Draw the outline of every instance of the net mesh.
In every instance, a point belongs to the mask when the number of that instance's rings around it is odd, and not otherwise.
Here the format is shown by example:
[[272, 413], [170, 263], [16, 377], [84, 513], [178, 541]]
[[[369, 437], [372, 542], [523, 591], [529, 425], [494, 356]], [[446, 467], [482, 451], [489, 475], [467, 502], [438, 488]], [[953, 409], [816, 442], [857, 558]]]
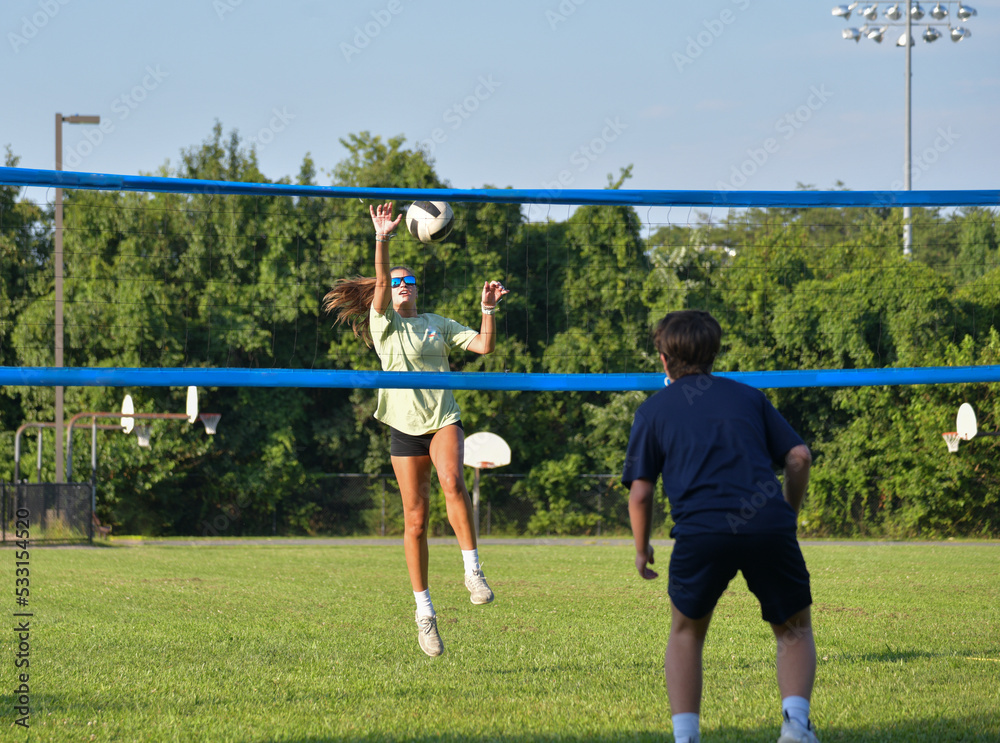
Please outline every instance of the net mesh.
[[947, 433], [942, 433], [942, 435], [950, 453], [955, 453], [958, 451], [961, 438], [958, 432], [945, 432]]
[[146, 448], [151, 448], [150, 438], [151, 440], [151, 427], [138, 425], [133, 428], [133, 430], [137, 438], [138, 446]]
[[[581, 192], [582, 202], [538, 203], [545, 195], [494, 191], [489, 202], [450, 197], [458, 222], [446, 242], [424, 246], [403, 231], [391, 244], [393, 262], [410, 266], [419, 280], [419, 307], [477, 328], [482, 281], [497, 278], [512, 290], [497, 314], [498, 350], [487, 356], [452, 353], [450, 378], [475, 378], [457, 394], [467, 430], [493, 430], [510, 442], [525, 478], [510, 489], [509, 501], [525, 508], [508, 528], [532, 533], [579, 534], [601, 529], [609, 503], [623, 504], [622, 493], [598, 490], [595, 510], [584, 506], [578, 480], [588, 472], [620, 472], [631, 419], [644, 391], [662, 387], [663, 373], [648, 331], [664, 313], [678, 309], [707, 309], [722, 323], [724, 344], [714, 368], [720, 373], [766, 374], [771, 399], [817, 453], [810, 511], [802, 515], [803, 534], [892, 534], [920, 528], [995, 533], [997, 515], [989, 493], [996, 471], [987, 446], [972, 447], [961, 460], [935, 461], [937, 436], [963, 398], [995, 400], [994, 389], [940, 384], [1000, 382], [1000, 303], [996, 216], [1000, 192], [914, 192], [912, 257], [903, 256], [901, 210], [892, 195], [839, 192], [693, 194], [692, 207], [665, 192]], [[330, 528], [301, 486], [325, 473], [366, 471], [390, 466], [384, 432], [372, 418], [375, 389], [395, 380], [358, 374], [381, 366], [375, 353], [318, 309], [336, 279], [373, 273], [373, 225], [355, 196], [276, 193], [276, 184], [223, 184], [193, 193], [171, 178], [170, 190], [130, 191], [122, 176], [107, 190], [67, 191], [64, 228], [66, 372], [94, 372], [82, 385], [132, 387], [138, 409], [182, 410], [184, 385], [208, 387], [213, 408], [235, 416], [224, 442], [158, 427], [158, 457], [134, 458], [113, 439], [101, 453], [118, 478], [105, 480], [111, 502], [127, 502], [145, 478], [184, 496], [162, 512], [141, 515], [182, 534], [209, 524], [220, 533], [313, 533]], [[50, 216], [15, 205], [0, 188], [0, 248], [4, 253], [6, 303], [0, 303], [0, 383], [16, 397], [4, 410], [52, 411], [54, 310]], [[110, 392], [68, 386], [67, 405], [74, 409], [117, 409]], [[941, 484], [935, 509], [917, 511], [930, 480]], [[507, 529], [485, 489], [487, 527]], [[448, 383], [422, 373], [399, 384], [433, 388]], [[575, 388], [560, 377], [576, 375], [608, 384]], [[431, 198], [410, 194], [363, 193], [370, 200]], [[958, 487], [979, 505], [956, 512]], [[151, 392], [130, 371], [163, 371], [150, 377]], [[991, 428], [1000, 410], [983, 405], [983, 419]], [[331, 384], [314, 383], [329, 370], [345, 372]], [[917, 379], [904, 373], [920, 367], [938, 376]], [[653, 387], [622, 386], [643, 375]], [[228, 461], [212, 449], [225, 442]], [[245, 482], [267, 483], [249, 494]], [[87, 453], [77, 447], [75, 469]]]
[[[922, 331], [903, 327], [893, 316], [917, 281], [927, 286], [918, 302], [916, 319], [943, 335], [974, 334], [997, 323], [993, 312], [964, 317], [934, 284], [935, 276], [961, 286], [980, 283], [997, 270], [996, 211], [980, 208], [919, 210], [913, 261], [902, 259], [900, 210], [878, 206], [845, 208], [648, 208], [612, 205], [578, 207], [501, 204], [455, 204], [456, 227], [445, 244], [422, 245], [403, 230], [392, 244], [393, 262], [412, 267], [420, 283], [419, 307], [478, 328], [480, 290], [486, 277], [501, 280], [512, 291], [497, 315], [499, 343], [495, 354], [476, 365], [476, 370], [606, 374], [659, 371], [648, 328], [667, 311], [682, 308], [708, 309], [719, 319], [737, 351], [754, 349], [738, 368], [791, 368], [779, 352], [802, 358], [799, 367], [878, 367], [902, 363], [900, 335]], [[318, 309], [323, 296], [338, 278], [372, 274], [373, 232], [367, 209], [355, 200], [164, 193], [115, 193], [79, 190], [65, 192], [65, 352], [68, 366], [332, 369], [378, 369], [378, 359]], [[26, 305], [20, 324], [0, 317], [0, 352], [24, 366], [51, 366], [53, 328], [49, 265], [43, 261], [14, 272]]]
[[205, 428], [207, 434], [212, 435], [216, 433], [218, 423], [221, 418], [221, 414], [210, 414], [206, 413], [204, 414], [200, 414], [199, 417]]

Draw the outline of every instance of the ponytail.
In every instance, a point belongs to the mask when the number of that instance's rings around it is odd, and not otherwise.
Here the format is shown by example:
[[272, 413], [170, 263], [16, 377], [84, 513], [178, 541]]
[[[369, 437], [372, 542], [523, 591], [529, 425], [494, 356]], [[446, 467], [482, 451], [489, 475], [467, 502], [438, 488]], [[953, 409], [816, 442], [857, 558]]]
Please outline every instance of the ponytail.
[[360, 338], [371, 348], [372, 342], [369, 326], [369, 312], [374, 299], [376, 278], [357, 276], [352, 278], [343, 278], [336, 281], [333, 288], [325, 295], [321, 307], [325, 313], [335, 315], [335, 325], [348, 324], [356, 336]]
[[[334, 325], [345, 324], [349, 325], [356, 336], [362, 339], [370, 348], [373, 344], [369, 326], [369, 314], [375, 295], [376, 278], [372, 277], [354, 276], [356, 277], [338, 279], [331, 290], [325, 296], [321, 305], [323, 311], [336, 317]], [[405, 266], [393, 266], [388, 273], [402, 268], [413, 276], [413, 271]]]

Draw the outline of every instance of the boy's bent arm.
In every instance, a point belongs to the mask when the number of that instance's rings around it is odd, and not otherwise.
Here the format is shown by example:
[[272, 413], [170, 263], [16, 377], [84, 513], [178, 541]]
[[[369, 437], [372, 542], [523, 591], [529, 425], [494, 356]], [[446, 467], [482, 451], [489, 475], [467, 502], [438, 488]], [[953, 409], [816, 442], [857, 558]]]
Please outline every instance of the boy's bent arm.
[[657, 578], [658, 574], [646, 565], [654, 563], [653, 549], [649, 541], [651, 529], [653, 498], [655, 483], [641, 479], [636, 479], [630, 484], [629, 507], [630, 520], [633, 532], [636, 551], [635, 565], [640, 575], [645, 579]]
[[784, 479], [784, 498], [792, 507], [796, 514], [799, 512], [806, 493], [812, 460], [809, 448], [804, 445], [798, 445], [789, 450], [785, 458]]

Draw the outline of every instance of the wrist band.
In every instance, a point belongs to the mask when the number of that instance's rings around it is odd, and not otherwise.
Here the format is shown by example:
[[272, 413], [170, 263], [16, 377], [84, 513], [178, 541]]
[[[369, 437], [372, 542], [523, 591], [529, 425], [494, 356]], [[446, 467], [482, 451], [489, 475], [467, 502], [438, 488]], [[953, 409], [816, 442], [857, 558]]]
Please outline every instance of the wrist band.
[[376, 241], [386, 242], [396, 237], [396, 233], [392, 233], [382, 234], [376, 233]]
[[494, 315], [496, 311], [496, 306], [489, 307], [485, 303], [481, 304], [482, 313], [485, 315]]

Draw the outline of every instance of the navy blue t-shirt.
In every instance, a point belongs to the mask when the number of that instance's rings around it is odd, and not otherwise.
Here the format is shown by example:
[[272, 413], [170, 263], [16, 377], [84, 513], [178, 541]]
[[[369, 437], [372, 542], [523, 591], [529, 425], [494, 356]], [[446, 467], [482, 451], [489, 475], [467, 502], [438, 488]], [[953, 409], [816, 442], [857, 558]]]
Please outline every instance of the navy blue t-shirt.
[[782, 489], [773, 468], [783, 467], [786, 454], [803, 441], [760, 390], [726, 378], [709, 375], [687, 375], [654, 394], [637, 409], [630, 435], [622, 481], [627, 488], [636, 478], [654, 482], [662, 475], [664, 492], [669, 500], [674, 526], [671, 536], [712, 533], [748, 534], [796, 532], [795, 512], [783, 497]]

